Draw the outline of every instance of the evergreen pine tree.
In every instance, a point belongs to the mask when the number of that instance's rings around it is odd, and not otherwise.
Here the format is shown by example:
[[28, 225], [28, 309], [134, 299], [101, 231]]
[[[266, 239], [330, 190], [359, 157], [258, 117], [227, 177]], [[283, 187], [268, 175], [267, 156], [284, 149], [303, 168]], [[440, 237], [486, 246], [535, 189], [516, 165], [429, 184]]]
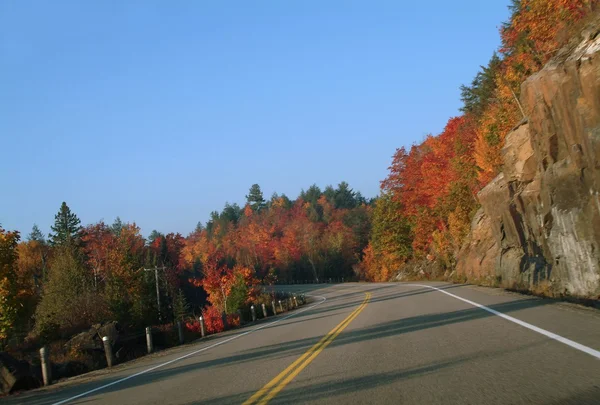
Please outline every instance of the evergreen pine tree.
[[36, 241], [42, 243], [43, 245], [46, 241], [44, 236], [37, 225], [38, 224], [34, 224], [31, 233], [28, 235], [27, 240], [30, 241]]
[[117, 216], [114, 222], [111, 226], [111, 230], [114, 235], [119, 236], [120, 236], [121, 232], [124, 227], [124, 225], [120, 218], [120, 217]]
[[60, 246], [69, 244], [72, 245], [77, 245], [80, 243], [82, 230], [80, 219], [72, 212], [65, 202], [63, 202], [58, 213], [55, 216], [55, 224], [51, 227], [52, 233], [49, 234], [49, 241], [54, 246]]
[[173, 314], [175, 321], [183, 321], [189, 310], [189, 305], [185, 296], [185, 295], [181, 289], [179, 289], [175, 296], [173, 300]]
[[250, 187], [249, 193], [246, 197], [247, 203], [251, 207], [253, 211], [259, 211], [265, 207], [265, 201], [261, 190], [259, 184], [254, 184]]

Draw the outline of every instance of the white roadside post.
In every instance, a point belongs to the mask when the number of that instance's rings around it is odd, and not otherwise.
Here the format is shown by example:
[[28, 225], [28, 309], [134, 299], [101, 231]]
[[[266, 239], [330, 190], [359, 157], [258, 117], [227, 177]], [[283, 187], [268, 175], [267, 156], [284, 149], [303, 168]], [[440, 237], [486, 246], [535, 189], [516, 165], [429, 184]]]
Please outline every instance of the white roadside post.
[[47, 347], [43, 346], [40, 350], [41, 367], [42, 371], [43, 382], [44, 386], [46, 386], [50, 385], [52, 380], [51, 375], [51, 365], [48, 359], [48, 352]]
[[264, 317], [265, 318], [267, 318], [267, 312], [266, 307], [264, 303], [261, 304]]
[[147, 347], [147, 353], [149, 354], [153, 352], [153, 348], [152, 331], [151, 327], [146, 327], [145, 330], [146, 339]]
[[107, 367], [110, 368], [112, 367], [114, 359], [110, 339], [108, 336], [103, 336], [102, 339], [106, 357], [107, 363]]
[[204, 320], [202, 316], [200, 316], [199, 319], [200, 327], [201, 337], [205, 337], [205, 335], [206, 333]]

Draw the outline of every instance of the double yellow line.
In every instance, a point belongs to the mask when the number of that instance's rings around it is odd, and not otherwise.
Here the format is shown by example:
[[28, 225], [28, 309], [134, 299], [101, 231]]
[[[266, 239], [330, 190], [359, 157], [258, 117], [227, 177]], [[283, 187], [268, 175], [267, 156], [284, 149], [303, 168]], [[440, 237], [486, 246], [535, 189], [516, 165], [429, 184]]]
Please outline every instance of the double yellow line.
[[354, 310], [351, 314], [326, 335], [322, 339], [299, 358], [247, 400], [242, 405], [259, 404], [266, 404], [274, 397], [307, 366], [353, 321], [366, 306], [371, 297], [371, 293], [365, 293], [366, 297], [359, 307]]

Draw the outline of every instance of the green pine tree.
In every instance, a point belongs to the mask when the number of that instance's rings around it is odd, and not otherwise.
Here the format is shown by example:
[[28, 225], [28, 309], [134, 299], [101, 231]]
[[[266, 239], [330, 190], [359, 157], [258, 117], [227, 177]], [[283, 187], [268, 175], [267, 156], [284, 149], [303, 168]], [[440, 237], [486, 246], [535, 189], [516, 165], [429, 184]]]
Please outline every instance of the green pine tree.
[[189, 305], [185, 296], [185, 295], [181, 289], [179, 289], [175, 296], [173, 300], [173, 314], [175, 321], [183, 321], [185, 317], [189, 311]]
[[45, 244], [46, 241], [44, 236], [37, 225], [38, 224], [34, 224], [31, 233], [28, 235], [27, 240], [30, 241], [36, 241]]
[[120, 236], [121, 232], [125, 226], [119, 216], [117, 216], [114, 222], [111, 226], [110, 228], [113, 234], [117, 236]]
[[254, 183], [250, 188], [249, 193], [246, 197], [247, 203], [251, 207], [253, 211], [259, 211], [265, 207], [265, 200], [263, 194], [259, 185]]
[[338, 186], [338, 187], [335, 191], [334, 202], [335, 200], [335, 207], [339, 209], [347, 209], [354, 208], [356, 205], [355, 193], [350, 187], [348, 183], [343, 180]]
[[52, 233], [49, 234], [50, 243], [54, 246], [71, 245], [77, 245], [80, 243], [82, 230], [80, 219], [72, 212], [65, 202], [63, 202], [58, 213], [55, 216], [55, 224], [51, 227]]

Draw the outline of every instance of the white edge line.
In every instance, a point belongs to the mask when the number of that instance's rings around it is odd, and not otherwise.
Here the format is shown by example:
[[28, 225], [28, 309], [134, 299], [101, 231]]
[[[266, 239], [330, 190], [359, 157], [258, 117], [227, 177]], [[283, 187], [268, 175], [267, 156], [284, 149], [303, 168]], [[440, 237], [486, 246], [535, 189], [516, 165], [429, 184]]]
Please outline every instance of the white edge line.
[[512, 322], [550, 338], [594, 357], [600, 360], [600, 351], [591, 348], [536, 326], [513, 317], [505, 314], [483, 305], [458, 296], [436, 287], [418, 284], [403, 284], [401, 285], [423, 287], [433, 289], [476, 307], [498, 316]]
[[292, 317], [309, 310], [321, 304], [327, 300], [324, 296], [305, 295], [321, 299], [321, 301], [313, 305], [276, 320], [247, 331], [236, 335], [203, 348], [189, 353], [172, 360], [157, 365], [120, 379], [93, 389], [77, 395], [52, 404], [53, 405], [61, 405], [66, 403], [86, 396], [90, 394], [120, 383], [173, 363], [218, 346], [252, 333]]

